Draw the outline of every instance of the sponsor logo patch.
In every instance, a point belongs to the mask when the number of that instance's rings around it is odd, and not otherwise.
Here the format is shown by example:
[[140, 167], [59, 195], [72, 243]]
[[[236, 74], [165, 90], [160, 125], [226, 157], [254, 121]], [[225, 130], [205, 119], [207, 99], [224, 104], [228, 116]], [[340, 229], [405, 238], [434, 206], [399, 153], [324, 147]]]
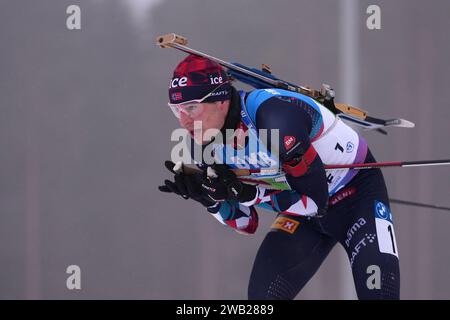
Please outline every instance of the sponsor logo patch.
[[285, 148], [287, 151], [291, 149], [295, 143], [296, 142], [296, 138], [293, 136], [285, 136], [284, 139], [284, 144]]
[[351, 153], [354, 149], [354, 145], [353, 143], [349, 141], [346, 146], [346, 151], [347, 153]]
[[364, 237], [356, 244], [352, 252], [351, 251], [350, 263], [352, 268], [354, 263], [355, 259], [361, 251], [361, 250], [369, 245], [375, 244], [374, 243], [376, 238], [377, 238], [376, 234], [368, 234], [366, 233]]
[[297, 221], [289, 218], [283, 217], [278, 217], [271, 226], [272, 229], [278, 229], [289, 233], [292, 234], [295, 232], [298, 227], [300, 223]]
[[348, 247], [350, 246], [350, 242], [353, 237], [354, 234], [366, 224], [366, 220], [363, 218], [359, 218], [357, 222], [353, 224], [351, 228], [347, 231], [347, 238], [345, 241], [346, 246]]
[[211, 97], [216, 96], [226, 95], [228, 94], [228, 90], [223, 90], [219, 91], [211, 93]]
[[347, 197], [351, 196], [356, 193], [356, 188], [354, 187], [350, 187], [341, 190], [329, 199], [329, 205], [335, 205], [342, 200], [346, 199]]
[[170, 81], [170, 88], [183, 87], [187, 86], [187, 81], [188, 81], [187, 77], [183, 77], [181, 78], [175, 78]]
[[388, 221], [392, 223], [392, 215], [388, 207], [383, 203], [379, 201], [376, 201], [375, 204], [375, 212], [376, 218], [383, 219]]

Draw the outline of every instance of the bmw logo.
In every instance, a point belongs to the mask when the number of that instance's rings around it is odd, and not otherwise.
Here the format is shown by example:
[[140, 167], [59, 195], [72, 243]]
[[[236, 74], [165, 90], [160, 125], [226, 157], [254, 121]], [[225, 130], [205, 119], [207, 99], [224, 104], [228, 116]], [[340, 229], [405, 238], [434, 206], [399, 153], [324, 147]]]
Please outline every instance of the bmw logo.
[[382, 203], [380, 202], [376, 202], [375, 209], [377, 214], [380, 218], [385, 219], [389, 218], [389, 211], [387, 207]]

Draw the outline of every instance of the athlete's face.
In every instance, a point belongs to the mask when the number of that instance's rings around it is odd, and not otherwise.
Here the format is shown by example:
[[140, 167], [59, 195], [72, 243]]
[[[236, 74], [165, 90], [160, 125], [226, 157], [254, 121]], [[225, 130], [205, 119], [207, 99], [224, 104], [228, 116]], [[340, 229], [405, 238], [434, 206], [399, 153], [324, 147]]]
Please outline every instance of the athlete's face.
[[180, 116], [179, 121], [181, 126], [187, 130], [198, 144], [204, 144], [210, 141], [212, 137], [213, 131], [207, 132], [210, 129], [219, 130], [223, 127], [229, 107], [229, 100], [225, 101], [221, 101], [210, 103], [201, 103], [187, 107], [186, 112], [180, 112]]

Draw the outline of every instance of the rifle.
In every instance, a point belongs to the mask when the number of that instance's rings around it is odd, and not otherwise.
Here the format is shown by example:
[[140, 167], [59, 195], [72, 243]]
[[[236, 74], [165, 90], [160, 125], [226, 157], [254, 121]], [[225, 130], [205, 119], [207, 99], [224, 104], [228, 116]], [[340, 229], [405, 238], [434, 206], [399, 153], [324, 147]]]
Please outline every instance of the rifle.
[[291, 91], [305, 95], [315, 100], [323, 105], [340, 118], [350, 122], [367, 130], [375, 130], [386, 135], [387, 133], [382, 127], [397, 127], [412, 128], [416, 125], [410, 121], [401, 118], [385, 119], [377, 118], [369, 116], [367, 111], [344, 103], [334, 103], [334, 93], [329, 85], [323, 85], [321, 90], [316, 90], [309, 87], [297, 85], [280, 79], [272, 75], [270, 67], [264, 64], [261, 70], [250, 68], [238, 63], [231, 63], [194, 49], [187, 46], [187, 39], [174, 33], [158, 36], [156, 44], [162, 48], [174, 48], [189, 54], [200, 56], [214, 61], [227, 69], [232, 78], [260, 89], [265, 88], [276, 88]]

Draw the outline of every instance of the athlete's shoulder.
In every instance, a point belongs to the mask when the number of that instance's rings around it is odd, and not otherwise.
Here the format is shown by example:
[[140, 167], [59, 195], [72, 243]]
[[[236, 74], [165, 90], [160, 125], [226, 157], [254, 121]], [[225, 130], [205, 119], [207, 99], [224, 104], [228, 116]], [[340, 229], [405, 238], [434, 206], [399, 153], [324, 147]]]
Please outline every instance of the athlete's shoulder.
[[286, 96], [284, 90], [277, 89], [273, 88], [270, 88], [266, 89], [259, 89], [251, 91], [247, 96], [246, 101], [246, 105], [250, 108], [257, 108], [264, 103], [268, 102], [272, 102], [277, 100], [276, 98], [282, 97]]
[[292, 91], [275, 88], [268, 88], [266, 89], [257, 89], [252, 91], [247, 94], [247, 98], [246, 100], [248, 104], [254, 104], [258, 105], [272, 98], [278, 98], [279, 100], [283, 100], [287, 101], [292, 100], [300, 100], [312, 105], [318, 104], [311, 98], [305, 95]]
[[315, 106], [311, 106], [309, 101], [303, 101], [303, 98], [310, 98], [303, 95], [290, 91], [279, 89], [271, 89], [262, 89], [254, 90], [247, 94], [245, 104], [245, 110], [252, 121], [257, 127], [276, 127], [281, 125], [291, 123], [294, 119], [297, 124], [304, 119], [304, 122], [309, 124], [311, 120], [311, 116], [305, 110], [312, 110], [316, 108]]
[[273, 97], [281, 96], [281, 92], [277, 89], [271, 88], [265, 89], [257, 89], [247, 93], [245, 99], [245, 110], [248, 115], [253, 122], [257, 121], [256, 120], [256, 115], [258, 111], [263, 104], [273, 103]]

